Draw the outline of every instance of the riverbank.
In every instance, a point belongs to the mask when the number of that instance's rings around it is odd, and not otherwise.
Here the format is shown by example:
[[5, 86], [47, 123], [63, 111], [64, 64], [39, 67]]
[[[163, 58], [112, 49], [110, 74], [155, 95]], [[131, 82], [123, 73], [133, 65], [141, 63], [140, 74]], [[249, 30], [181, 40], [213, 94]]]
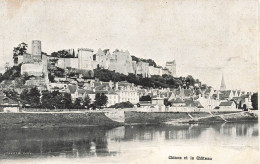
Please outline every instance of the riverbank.
[[228, 112], [221, 111], [217, 112], [144, 112], [128, 111], [126, 112], [125, 113], [125, 123], [128, 124], [157, 124], [164, 123], [168, 124], [183, 123], [206, 123], [227, 122], [231, 122], [250, 121], [258, 121], [258, 114], [256, 113], [244, 112], [233, 111], [235, 112], [228, 111]]
[[104, 112], [58, 112], [54, 113], [44, 112], [33, 112], [31, 113], [0, 113], [0, 127], [3, 128], [8, 128], [12, 127], [13, 128], [20, 127], [24, 128], [29, 127], [63, 127], [84, 126], [118, 126], [123, 125], [122, 123], [114, 121], [107, 117]]
[[0, 113], [0, 128], [30, 128], [37, 127], [35, 128], [56, 127], [65, 127], [88, 126], [120, 126], [124, 125], [147, 124], [159, 124], [190, 123], [204, 123], [227, 122], [254, 121], [258, 121], [258, 113], [242, 112], [235, 111], [233, 112], [225, 112], [221, 111], [217, 112], [165, 112], [151, 112], [129, 111], [90, 111], [86, 112], [82, 111], [83, 112], [32, 112], [10, 113]]

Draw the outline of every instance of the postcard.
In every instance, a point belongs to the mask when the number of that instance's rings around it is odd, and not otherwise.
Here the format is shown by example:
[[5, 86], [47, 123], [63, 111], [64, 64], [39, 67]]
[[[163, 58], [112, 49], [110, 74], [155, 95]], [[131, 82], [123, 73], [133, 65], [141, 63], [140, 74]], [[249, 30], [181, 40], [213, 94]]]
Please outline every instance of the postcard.
[[0, 163], [9, 164], [98, 163], [208, 163], [227, 163], [232, 164], [259, 163], [258, 89], [259, 85], [259, 12], [259, 0], [104, 0], [0, 0]]

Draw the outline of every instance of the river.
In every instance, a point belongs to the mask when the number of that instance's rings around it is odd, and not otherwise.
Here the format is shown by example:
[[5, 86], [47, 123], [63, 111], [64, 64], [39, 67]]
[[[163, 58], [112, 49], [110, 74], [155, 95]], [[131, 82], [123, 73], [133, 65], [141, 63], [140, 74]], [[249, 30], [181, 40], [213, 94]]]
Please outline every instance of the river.
[[5, 161], [42, 161], [46, 162], [49, 160], [53, 161], [61, 159], [65, 163], [71, 160], [80, 162], [87, 160], [91, 162], [103, 161], [120, 160], [120, 157], [135, 156], [148, 153], [152, 150], [156, 150], [165, 151], [163, 149], [183, 147], [193, 147], [197, 148], [203, 146], [224, 147], [230, 149], [251, 149], [258, 150], [258, 122], [242, 122], [240, 123], [209, 124], [189, 125], [191, 124], [170, 125], [141, 125], [114, 127], [95, 127], [51, 128], [35, 129], [37, 128], [17, 129], [0, 129], [0, 160]]

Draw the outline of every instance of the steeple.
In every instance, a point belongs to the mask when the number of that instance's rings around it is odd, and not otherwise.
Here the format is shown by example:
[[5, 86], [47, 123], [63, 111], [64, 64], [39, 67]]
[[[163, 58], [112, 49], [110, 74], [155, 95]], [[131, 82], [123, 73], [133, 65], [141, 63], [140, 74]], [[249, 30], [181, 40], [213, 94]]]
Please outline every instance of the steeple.
[[222, 77], [220, 89], [222, 91], [226, 90], [226, 84], [225, 86], [224, 76], [222, 72]]

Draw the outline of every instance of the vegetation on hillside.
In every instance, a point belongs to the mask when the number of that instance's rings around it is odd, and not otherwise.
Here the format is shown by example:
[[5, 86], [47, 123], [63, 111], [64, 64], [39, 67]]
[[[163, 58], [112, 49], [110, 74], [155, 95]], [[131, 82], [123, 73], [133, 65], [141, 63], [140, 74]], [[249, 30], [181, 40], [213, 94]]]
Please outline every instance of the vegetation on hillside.
[[66, 58], [75, 58], [75, 54], [74, 49], [71, 55], [68, 51], [64, 50], [59, 50], [61, 51], [53, 52], [51, 53], [51, 57]]
[[154, 60], [150, 59], [147, 59], [139, 58], [135, 56], [131, 56], [133, 61], [136, 61], [137, 63], [141, 61], [144, 62], [149, 63], [149, 66], [152, 66], [157, 67], [157, 65]]
[[136, 85], [141, 85], [145, 88], [179, 88], [177, 87], [182, 86], [185, 84], [187, 88], [190, 86], [194, 86], [195, 83], [200, 81], [194, 79], [192, 76], [182, 77], [178, 78], [172, 77], [174, 76], [164, 74], [163, 76], [155, 75], [153, 75], [149, 78], [145, 78], [139, 75], [131, 74], [131, 73], [127, 75], [121, 74], [114, 71], [112, 71], [105, 69], [95, 69], [94, 72], [94, 77], [99, 79], [99, 80], [107, 82], [111, 80], [116, 82], [121, 81], [126, 81], [130, 83], [134, 83]]
[[117, 108], [115, 109], [122, 108], [133, 108], [134, 106], [131, 102], [127, 101], [127, 102], [116, 103], [116, 104], [110, 106], [109, 108]]
[[20, 56], [24, 54], [27, 50], [28, 46], [27, 44], [23, 42], [24, 43], [20, 43], [17, 47], [14, 47], [13, 52], [13, 59], [15, 64], [17, 64], [18, 58], [18, 56]]
[[4, 80], [15, 80], [16, 78], [21, 76], [21, 64], [17, 65], [19, 66], [14, 66], [8, 69], [4, 74], [0, 74], [0, 82], [2, 82]]

